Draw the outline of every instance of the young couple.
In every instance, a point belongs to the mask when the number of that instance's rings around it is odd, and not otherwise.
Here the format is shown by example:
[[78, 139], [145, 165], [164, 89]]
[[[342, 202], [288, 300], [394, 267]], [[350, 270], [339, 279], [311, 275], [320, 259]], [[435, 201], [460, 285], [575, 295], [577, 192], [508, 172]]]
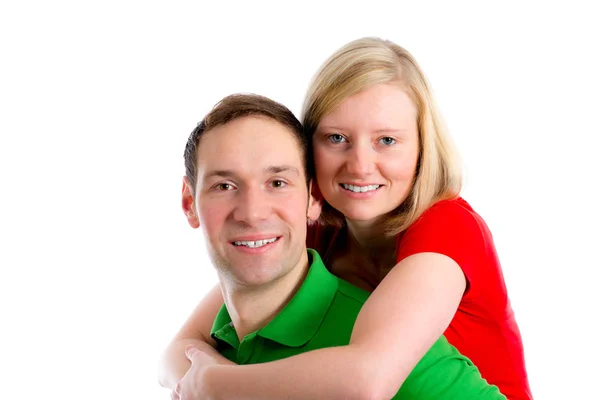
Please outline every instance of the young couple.
[[186, 147], [182, 206], [192, 228], [201, 227], [221, 283], [204, 298], [165, 351], [158, 380], [172, 390], [173, 399], [393, 399], [531, 399], [519, 331], [512, 311], [491, 235], [483, 219], [459, 196], [462, 169], [425, 77], [413, 57], [396, 44], [375, 38], [363, 38], [345, 45], [328, 59], [313, 80], [305, 102], [302, 125], [287, 108], [261, 96], [233, 95], [221, 100], [191, 134]]

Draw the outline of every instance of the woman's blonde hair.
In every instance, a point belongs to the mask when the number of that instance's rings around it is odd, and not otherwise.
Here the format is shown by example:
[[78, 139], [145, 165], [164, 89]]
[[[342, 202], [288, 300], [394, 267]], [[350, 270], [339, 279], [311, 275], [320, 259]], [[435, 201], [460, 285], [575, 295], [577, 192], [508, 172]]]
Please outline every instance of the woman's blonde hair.
[[[404, 90], [416, 106], [419, 137], [419, 156], [413, 186], [406, 199], [386, 222], [384, 227], [387, 234], [394, 235], [405, 230], [420, 217], [423, 212], [437, 201], [457, 197], [460, 191], [462, 182], [462, 165], [434, 99], [430, 87], [424, 74], [411, 54], [395, 43], [377, 38], [363, 38], [351, 42], [342, 47], [327, 60], [315, 76], [308, 90], [303, 109], [303, 123], [307, 139], [312, 146], [312, 138], [322, 118], [333, 110], [347, 98], [377, 84], [396, 83]], [[340, 226], [344, 223], [344, 216], [324, 201], [321, 223]]]

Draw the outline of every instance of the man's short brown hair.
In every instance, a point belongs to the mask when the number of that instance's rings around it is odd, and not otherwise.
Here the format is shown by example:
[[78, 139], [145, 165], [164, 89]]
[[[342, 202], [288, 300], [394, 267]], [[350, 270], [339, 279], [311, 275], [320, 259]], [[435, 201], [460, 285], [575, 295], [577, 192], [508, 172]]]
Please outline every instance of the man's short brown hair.
[[279, 123], [290, 131], [297, 140], [302, 156], [307, 183], [313, 176], [313, 164], [306, 138], [304, 134], [302, 125], [292, 112], [285, 106], [266, 97], [253, 94], [234, 94], [224, 98], [218, 103], [213, 108], [196, 127], [189, 136], [184, 153], [186, 176], [193, 188], [196, 188], [197, 166], [197, 148], [200, 143], [202, 135], [215, 127], [223, 125], [240, 118], [250, 116], [261, 116], [269, 118]]

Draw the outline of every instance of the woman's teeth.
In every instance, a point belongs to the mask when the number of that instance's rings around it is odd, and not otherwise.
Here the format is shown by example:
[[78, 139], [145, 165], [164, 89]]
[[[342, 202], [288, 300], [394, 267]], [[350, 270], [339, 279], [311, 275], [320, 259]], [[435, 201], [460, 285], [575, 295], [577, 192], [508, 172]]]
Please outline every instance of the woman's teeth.
[[357, 193], [361, 193], [371, 191], [378, 189], [381, 185], [376, 185], [358, 186], [346, 184], [341, 184], [344, 189]]

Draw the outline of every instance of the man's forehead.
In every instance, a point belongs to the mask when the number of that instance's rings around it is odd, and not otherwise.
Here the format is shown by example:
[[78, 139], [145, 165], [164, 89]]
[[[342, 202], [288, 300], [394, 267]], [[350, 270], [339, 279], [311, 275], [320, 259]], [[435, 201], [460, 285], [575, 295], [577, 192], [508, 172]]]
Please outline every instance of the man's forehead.
[[289, 129], [278, 122], [263, 118], [246, 117], [215, 128], [207, 132], [200, 142], [197, 157], [198, 172], [211, 173], [215, 171], [244, 172], [249, 169], [259, 173], [267, 174], [277, 172], [303, 171], [303, 162], [302, 149], [297, 139]]

